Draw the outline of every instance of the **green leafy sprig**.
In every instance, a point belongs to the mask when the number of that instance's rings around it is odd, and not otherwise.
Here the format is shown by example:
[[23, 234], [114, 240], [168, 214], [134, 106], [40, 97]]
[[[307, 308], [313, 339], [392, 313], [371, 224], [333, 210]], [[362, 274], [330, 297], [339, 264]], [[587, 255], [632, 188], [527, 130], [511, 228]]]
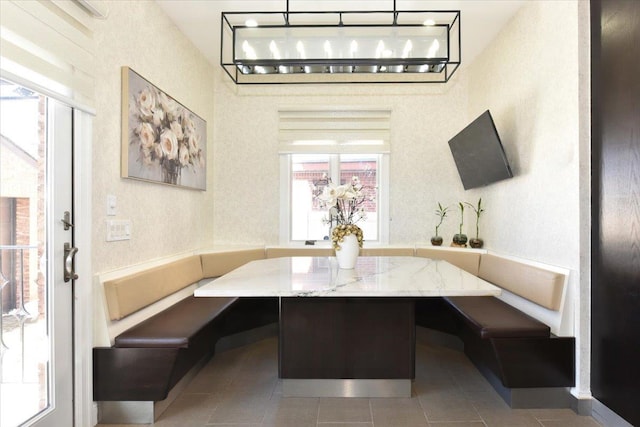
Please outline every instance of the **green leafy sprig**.
[[480, 197], [477, 204], [477, 206], [475, 206], [467, 202], [464, 203], [469, 206], [475, 212], [476, 216], [476, 237], [474, 238], [478, 239], [479, 237], [479, 220], [481, 215], [484, 210], [482, 206], [482, 200]]
[[457, 204], [459, 205], [461, 218], [459, 228], [459, 234], [464, 234], [462, 233], [462, 229], [464, 222], [464, 205], [461, 201]]
[[439, 228], [442, 224], [447, 214], [449, 207], [443, 207], [439, 201], [438, 204], [438, 209], [436, 209], [435, 214], [440, 218], [439, 222], [435, 227], [435, 237], [439, 237]]

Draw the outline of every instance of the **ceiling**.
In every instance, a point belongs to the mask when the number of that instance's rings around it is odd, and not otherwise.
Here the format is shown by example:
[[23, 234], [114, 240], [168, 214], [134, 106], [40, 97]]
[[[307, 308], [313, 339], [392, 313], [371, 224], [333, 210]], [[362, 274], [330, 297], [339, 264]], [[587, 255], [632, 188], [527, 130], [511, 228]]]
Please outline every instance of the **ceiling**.
[[[286, 0], [155, 0], [175, 23], [180, 30], [185, 34], [213, 65], [218, 66], [219, 62], [220, 36], [220, 12], [247, 11], [286, 11]], [[470, 64], [485, 48], [522, 5], [531, 0], [422, 0], [412, 1], [396, 0], [396, 10], [461, 10], [462, 66]], [[364, 11], [368, 10], [393, 11], [393, 0], [351, 0], [347, 1], [325, 0], [290, 0], [289, 11]]]

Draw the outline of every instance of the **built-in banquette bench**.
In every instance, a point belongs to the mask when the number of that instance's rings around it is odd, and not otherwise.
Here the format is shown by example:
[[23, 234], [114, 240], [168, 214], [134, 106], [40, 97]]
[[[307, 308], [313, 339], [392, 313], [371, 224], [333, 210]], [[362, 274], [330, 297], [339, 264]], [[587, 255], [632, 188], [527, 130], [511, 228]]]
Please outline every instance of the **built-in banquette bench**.
[[[210, 253], [190, 256], [131, 274], [107, 280], [102, 283], [109, 326], [110, 346], [98, 346], [93, 349], [94, 400], [99, 402], [99, 421], [105, 423], [152, 423], [168, 405], [182, 387], [176, 387], [180, 382], [183, 387], [213, 353], [220, 338], [233, 336], [241, 332], [276, 323], [278, 319], [277, 299], [271, 298], [195, 298], [193, 291], [201, 279], [218, 277], [250, 261], [265, 258], [264, 248]], [[128, 320], [146, 309], [146, 319], [139, 322]]]
[[[447, 297], [440, 299], [423, 299], [416, 302], [416, 323], [421, 326], [456, 335], [463, 341], [465, 353], [509, 405], [514, 408], [523, 407], [572, 407], [566, 387], [575, 386], [575, 338], [554, 336], [548, 325], [524, 313], [513, 306], [496, 297]], [[557, 269], [544, 268], [528, 263], [487, 253], [437, 250], [430, 248], [416, 248], [416, 256], [444, 259], [475, 275], [502, 288], [512, 299], [523, 299], [539, 311], [557, 312], [562, 309], [568, 273]]]
[[[110, 345], [94, 347], [94, 398], [100, 405], [100, 421], [104, 423], [151, 423], [213, 353], [220, 338], [229, 339], [236, 334], [277, 323], [278, 309], [277, 300], [270, 298], [195, 298], [192, 293], [200, 280], [220, 276], [252, 260], [290, 256], [332, 256], [331, 248], [290, 248], [271, 247], [206, 253], [191, 256], [125, 275], [102, 281], [109, 328]], [[548, 326], [495, 297], [420, 298], [416, 304], [416, 321], [418, 325], [456, 335], [464, 342], [464, 351], [507, 402], [513, 406], [567, 406], [565, 388], [574, 385], [574, 338], [553, 336]], [[504, 289], [515, 296], [524, 298], [549, 310], [561, 310], [567, 275], [480, 251], [394, 247], [389, 248], [366, 248], [361, 251], [362, 256], [419, 256], [445, 260]]]

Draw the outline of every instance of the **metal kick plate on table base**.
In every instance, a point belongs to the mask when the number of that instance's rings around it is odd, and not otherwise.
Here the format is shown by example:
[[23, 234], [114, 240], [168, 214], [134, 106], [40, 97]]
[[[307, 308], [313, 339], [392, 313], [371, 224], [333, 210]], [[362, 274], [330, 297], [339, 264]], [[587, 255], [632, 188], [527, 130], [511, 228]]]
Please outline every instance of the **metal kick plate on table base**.
[[284, 397], [345, 397], [378, 398], [411, 397], [411, 385], [412, 381], [409, 379], [282, 379], [282, 392]]

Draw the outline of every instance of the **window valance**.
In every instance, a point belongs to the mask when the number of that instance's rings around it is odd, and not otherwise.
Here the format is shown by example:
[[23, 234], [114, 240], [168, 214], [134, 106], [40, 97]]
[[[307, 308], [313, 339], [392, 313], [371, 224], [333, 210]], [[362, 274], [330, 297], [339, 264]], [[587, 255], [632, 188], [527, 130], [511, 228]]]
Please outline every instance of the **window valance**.
[[54, 93], [81, 104], [92, 105], [94, 97], [94, 83], [95, 49], [93, 37], [93, 17], [76, 3], [71, 1], [16, 1], [2, 0], [0, 4], [0, 67], [2, 71], [25, 79], [37, 85], [48, 88]]
[[279, 109], [279, 154], [313, 153], [324, 154], [375, 153], [390, 153], [390, 121], [391, 113], [390, 109], [341, 108], [296, 109]]

